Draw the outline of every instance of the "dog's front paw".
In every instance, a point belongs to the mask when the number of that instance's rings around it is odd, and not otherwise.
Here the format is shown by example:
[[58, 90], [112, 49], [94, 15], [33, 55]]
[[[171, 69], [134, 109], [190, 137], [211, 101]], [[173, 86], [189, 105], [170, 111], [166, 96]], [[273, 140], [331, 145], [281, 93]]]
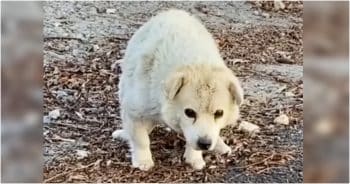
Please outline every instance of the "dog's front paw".
[[220, 154], [225, 154], [230, 155], [232, 153], [232, 149], [227, 145], [226, 144], [222, 144], [222, 145], [215, 147], [215, 151]]
[[150, 153], [147, 151], [142, 151], [144, 152], [133, 153], [132, 158], [132, 166], [141, 170], [146, 171], [150, 169], [154, 166], [154, 161], [153, 161], [151, 153]]
[[153, 162], [152, 158], [147, 158], [145, 159], [133, 159], [132, 162], [132, 166], [136, 168], [139, 168], [141, 170], [146, 171], [150, 169], [154, 166], [154, 160]]
[[196, 170], [200, 170], [204, 168], [206, 164], [205, 161], [201, 158], [197, 158], [199, 159], [185, 159], [185, 162], [191, 165], [193, 169], [194, 168]]

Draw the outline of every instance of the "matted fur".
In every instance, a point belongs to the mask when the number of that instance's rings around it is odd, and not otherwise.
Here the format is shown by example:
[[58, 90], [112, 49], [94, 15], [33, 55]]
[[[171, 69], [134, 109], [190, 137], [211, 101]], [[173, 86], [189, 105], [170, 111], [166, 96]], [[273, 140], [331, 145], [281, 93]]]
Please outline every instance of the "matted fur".
[[[231, 148], [227, 146], [219, 135], [220, 129], [231, 123], [235, 123], [239, 116], [239, 106], [243, 100], [243, 92], [237, 79], [231, 70], [227, 68], [221, 57], [215, 41], [199, 20], [182, 10], [169, 10], [159, 14], [143, 25], [134, 35], [129, 42], [122, 66], [122, 73], [119, 85], [119, 96], [121, 107], [121, 115], [123, 123], [123, 129], [114, 131], [113, 136], [125, 139], [129, 142], [132, 154], [132, 165], [143, 170], [149, 170], [154, 164], [150, 148], [150, 142], [148, 134], [152, 131], [155, 123], [164, 123], [176, 131], [183, 133], [187, 142], [184, 156], [187, 163], [196, 169], [202, 169], [205, 165], [201, 151], [198, 146], [198, 140], [203, 137], [212, 142], [208, 150], [214, 150], [220, 153], [231, 153]], [[194, 110], [197, 118], [188, 118], [183, 111], [187, 108]], [[223, 110], [223, 116], [219, 118], [213, 118], [216, 110]]]

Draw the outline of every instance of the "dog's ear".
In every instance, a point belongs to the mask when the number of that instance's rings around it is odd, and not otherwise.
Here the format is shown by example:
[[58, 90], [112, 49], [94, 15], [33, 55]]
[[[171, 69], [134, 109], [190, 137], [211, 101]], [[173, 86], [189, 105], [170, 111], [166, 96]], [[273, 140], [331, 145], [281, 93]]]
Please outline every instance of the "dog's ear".
[[177, 72], [175, 73], [170, 75], [170, 77], [165, 81], [164, 86], [165, 95], [169, 100], [173, 100], [180, 91], [184, 84], [185, 76], [185, 74], [181, 72]]
[[229, 82], [229, 91], [233, 99], [237, 104], [239, 106], [243, 103], [244, 97], [244, 93], [239, 81], [237, 77], [236, 76], [232, 76]]

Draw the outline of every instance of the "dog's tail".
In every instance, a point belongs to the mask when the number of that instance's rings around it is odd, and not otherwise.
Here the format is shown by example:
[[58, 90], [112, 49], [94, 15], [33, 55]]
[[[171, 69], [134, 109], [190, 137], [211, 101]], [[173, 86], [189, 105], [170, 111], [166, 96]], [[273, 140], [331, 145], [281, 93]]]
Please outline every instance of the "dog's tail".
[[113, 139], [121, 139], [126, 141], [127, 139], [128, 141], [128, 136], [124, 130], [122, 129], [117, 129], [119, 130], [115, 130], [112, 134]]

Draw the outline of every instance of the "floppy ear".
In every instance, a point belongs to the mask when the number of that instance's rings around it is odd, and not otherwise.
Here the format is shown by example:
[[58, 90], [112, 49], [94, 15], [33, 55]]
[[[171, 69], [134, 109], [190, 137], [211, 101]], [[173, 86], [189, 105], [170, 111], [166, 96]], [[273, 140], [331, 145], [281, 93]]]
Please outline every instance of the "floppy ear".
[[184, 84], [185, 75], [181, 72], [175, 72], [177, 73], [173, 74], [166, 80], [164, 85], [165, 95], [169, 100], [173, 100], [180, 91]]
[[243, 95], [243, 90], [238, 79], [236, 79], [238, 78], [234, 76], [232, 77], [231, 78], [231, 79], [229, 83], [229, 91], [233, 99], [237, 104], [238, 106], [242, 104], [244, 99]]

